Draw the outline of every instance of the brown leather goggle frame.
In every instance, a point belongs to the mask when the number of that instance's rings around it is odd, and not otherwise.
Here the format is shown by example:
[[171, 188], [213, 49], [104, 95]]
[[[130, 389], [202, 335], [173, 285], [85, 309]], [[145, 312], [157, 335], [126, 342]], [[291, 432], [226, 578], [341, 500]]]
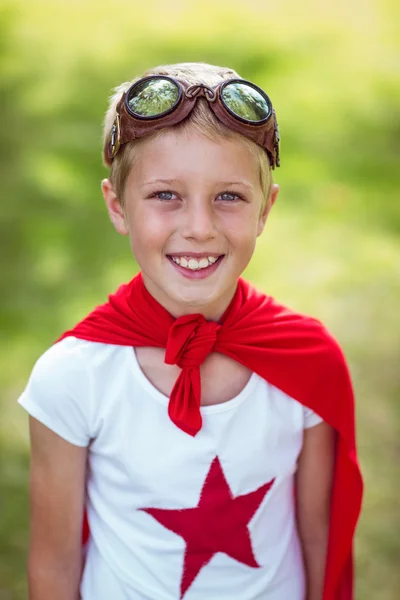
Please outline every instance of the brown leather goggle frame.
[[[201, 83], [193, 85], [181, 80], [168, 76], [152, 75], [135, 82], [122, 96], [117, 106], [115, 118], [108, 141], [105, 145], [103, 154], [105, 163], [110, 167], [113, 159], [124, 144], [145, 136], [157, 130], [174, 125], [184, 120], [193, 109], [199, 97], [204, 97], [217, 119], [229, 128], [253, 140], [267, 151], [272, 169], [280, 165], [279, 154], [279, 132], [275, 112], [268, 97], [262, 90], [250, 82], [240, 79], [234, 79], [224, 80], [212, 87]], [[171, 110], [158, 117], [142, 117], [134, 116], [129, 110], [127, 103], [132, 88], [147, 80], [161, 78], [172, 80], [179, 88], [179, 98]], [[226, 106], [221, 98], [221, 91], [225, 84], [233, 82], [245, 83], [258, 90], [266, 97], [271, 107], [271, 112], [268, 118], [262, 123], [252, 123], [233, 114]]]

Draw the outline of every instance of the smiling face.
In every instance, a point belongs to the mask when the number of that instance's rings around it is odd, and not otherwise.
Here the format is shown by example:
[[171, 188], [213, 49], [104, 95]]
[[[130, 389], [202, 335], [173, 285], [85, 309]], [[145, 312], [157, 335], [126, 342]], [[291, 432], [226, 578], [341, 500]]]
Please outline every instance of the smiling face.
[[132, 251], [141, 269], [145, 286], [155, 299], [175, 317], [185, 314], [201, 313], [208, 319], [219, 320], [235, 293], [238, 278], [246, 267], [254, 251], [257, 236], [261, 234], [269, 211], [278, 194], [278, 186], [274, 185], [266, 205], [262, 211], [263, 199], [258, 165], [249, 149], [234, 139], [217, 138], [213, 141], [193, 131], [166, 129], [159, 138], [144, 140], [126, 182], [122, 207], [109, 179], [102, 182], [103, 193], [111, 220], [119, 233], [129, 235]]

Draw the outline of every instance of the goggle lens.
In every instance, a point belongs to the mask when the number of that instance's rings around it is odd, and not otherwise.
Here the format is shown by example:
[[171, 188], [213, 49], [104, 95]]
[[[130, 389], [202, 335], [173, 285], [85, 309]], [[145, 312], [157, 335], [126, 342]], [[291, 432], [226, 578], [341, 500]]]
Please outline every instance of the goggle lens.
[[179, 98], [179, 90], [176, 84], [170, 80], [161, 78], [148, 80], [138, 84], [131, 89], [126, 101], [129, 111], [132, 115], [144, 118], [154, 117], [158, 117], [170, 111], [176, 104]]
[[272, 110], [272, 106], [266, 97], [260, 91], [245, 83], [233, 82], [224, 86], [221, 92], [222, 99], [228, 110], [241, 119], [247, 121], [254, 123], [262, 122], [270, 117]]

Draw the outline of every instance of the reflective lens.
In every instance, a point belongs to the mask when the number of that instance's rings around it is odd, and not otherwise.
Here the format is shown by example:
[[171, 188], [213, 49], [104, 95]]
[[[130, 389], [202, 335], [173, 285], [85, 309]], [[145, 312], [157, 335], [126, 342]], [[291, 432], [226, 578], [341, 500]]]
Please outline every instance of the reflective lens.
[[270, 102], [261, 92], [246, 83], [233, 82], [224, 86], [221, 95], [222, 99], [226, 106], [233, 114], [241, 119], [255, 123], [264, 121], [271, 115], [272, 109]]
[[129, 93], [126, 101], [129, 112], [135, 116], [145, 118], [158, 117], [170, 111], [175, 105], [179, 98], [179, 90], [177, 86], [173, 81], [167, 79], [158, 78], [146, 80], [132, 88]]

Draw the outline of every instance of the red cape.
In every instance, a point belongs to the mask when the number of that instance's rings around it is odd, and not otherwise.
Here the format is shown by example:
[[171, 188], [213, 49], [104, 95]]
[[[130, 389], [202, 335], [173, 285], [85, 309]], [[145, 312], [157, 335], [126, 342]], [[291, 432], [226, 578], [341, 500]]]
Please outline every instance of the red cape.
[[165, 363], [178, 365], [183, 369], [170, 396], [169, 415], [176, 425], [192, 436], [201, 428], [200, 403], [201, 396], [199, 366], [211, 351], [222, 353], [243, 364], [273, 385], [315, 412], [337, 431], [336, 455], [327, 562], [323, 600], [353, 600], [353, 563], [352, 548], [355, 529], [361, 507], [363, 485], [356, 454], [353, 392], [348, 370], [342, 351], [334, 339], [319, 321], [291, 311], [258, 291], [243, 279], [239, 279], [235, 295], [219, 323], [206, 321], [202, 315], [188, 315], [175, 319], [148, 293], [140, 273], [129, 283], [121, 286], [106, 304], [99, 306], [73, 329], [63, 334], [62, 338], [72, 336], [90, 341], [120, 345], [166, 347]]

